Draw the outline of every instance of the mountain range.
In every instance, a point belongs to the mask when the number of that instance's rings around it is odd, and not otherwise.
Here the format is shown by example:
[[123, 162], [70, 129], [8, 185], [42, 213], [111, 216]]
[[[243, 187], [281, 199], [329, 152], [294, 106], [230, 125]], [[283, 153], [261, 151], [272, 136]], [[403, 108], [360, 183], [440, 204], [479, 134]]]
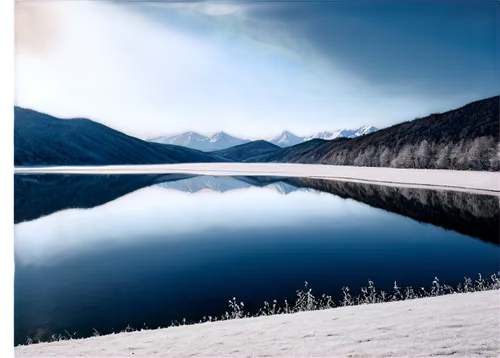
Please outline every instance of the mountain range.
[[[147, 141], [156, 143], [177, 145], [187, 147], [193, 149], [209, 152], [221, 150], [251, 142], [250, 140], [236, 137], [221, 131], [209, 136], [205, 136], [191, 131], [172, 136], [159, 136], [146, 139]], [[296, 135], [286, 130], [275, 136], [263, 139], [270, 143], [283, 148], [296, 145], [312, 139], [321, 139], [330, 140], [342, 137], [352, 138], [368, 134], [379, 130], [373, 126], [364, 126], [359, 128], [350, 130], [348, 129], [343, 129], [332, 132], [320, 132], [313, 135], [302, 137]]]
[[470, 103], [457, 109], [404, 122], [373, 132], [373, 127], [364, 127], [350, 132], [318, 133], [313, 139], [299, 138], [286, 131], [268, 141], [262, 140], [250, 141], [233, 137], [221, 131], [210, 137], [204, 137], [191, 132], [189, 136], [178, 135], [176, 144], [198, 142], [201, 148], [212, 148], [207, 152], [174, 144], [166, 138], [161, 143], [141, 140], [85, 118], [62, 119], [28, 109], [14, 107], [14, 165], [19, 166], [89, 165], [118, 165], [218, 162], [269, 162], [407, 168], [500, 171], [500, 126], [499, 109], [500, 95]]

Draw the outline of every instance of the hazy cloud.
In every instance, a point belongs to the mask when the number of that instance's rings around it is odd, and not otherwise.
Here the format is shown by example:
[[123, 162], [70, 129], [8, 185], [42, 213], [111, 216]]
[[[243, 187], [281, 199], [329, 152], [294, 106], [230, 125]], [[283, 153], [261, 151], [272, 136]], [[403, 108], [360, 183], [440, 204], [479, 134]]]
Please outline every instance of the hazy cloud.
[[430, 113], [447, 110], [497, 93], [496, 8], [489, 3], [403, 3], [384, 2], [379, 4], [342, 2], [313, 3], [245, 2], [145, 2], [57, 1], [30, 4], [28, 12], [16, 12], [16, 33], [19, 49], [42, 46], [43, 51], [17, 51], [15, 103], [63, 117], [85, 116], [136, 136], [146, 136], [192, 130], [208, 133], [223, 130], [242, 136], [266, 136], [285, 129], [304, 135], [317, 131], [370, 124], [381, 127]]
[[60, 16], [57, 5], [49, 2], [17, 0], [14, 5], [15, 17], [15, 43], [16, 51], [25, 51], [40, 54], [50, 50], [55, 44], [62, 30]]

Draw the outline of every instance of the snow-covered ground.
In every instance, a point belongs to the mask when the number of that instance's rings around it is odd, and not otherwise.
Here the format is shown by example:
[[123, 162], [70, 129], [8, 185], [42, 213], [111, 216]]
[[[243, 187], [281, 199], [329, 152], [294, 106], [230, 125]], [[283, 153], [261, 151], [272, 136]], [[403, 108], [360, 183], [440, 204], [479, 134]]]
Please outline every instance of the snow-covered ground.
[[423, 357], [451, 355], [458, 357], [500, 357], [500, 335], [499, 318], [500, 296], [497, 290], [403, 301], [337, 308], [327, 310], [216, 322], [154, 330], [125, 333], [82, 339], [15, 347], [15, 357], [24, 357], [168, 357], [216, 356], [221, 357], [273, 357], [277, 356], [298, 357], [310, 356], [333, 357]]
[[300, 164], [264, 163], [192, 163], [190, 164], [142, 165], [118, 166], [76, 166], [15, 168], [15, 173], [23, 174], [48, 173], [99, 174], [157, 174], [178, 173], [219, 176], [267, 176], [304, 177], [379, 184], [384, 185], [412, 187], [421, 187], [431, 189], [446, 189], [488, 194], [500, 194], [500, 173], [496, 172], [417, 169], [406, 169], [386, 168]]

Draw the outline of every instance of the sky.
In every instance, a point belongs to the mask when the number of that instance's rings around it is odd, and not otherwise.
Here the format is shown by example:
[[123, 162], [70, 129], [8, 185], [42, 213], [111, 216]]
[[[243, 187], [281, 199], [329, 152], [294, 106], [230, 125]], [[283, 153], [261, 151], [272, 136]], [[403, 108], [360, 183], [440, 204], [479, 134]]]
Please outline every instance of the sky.
[[207, 134], [222, 130], [244, 138], [267, 138], [287, 129], [302, 136], [321, 131], [372, 125], [381, 128], [429, 114], [457, 108], [469, 102], [499, 94], [498, 69], [499, 1], [491, 1], [348, 1], [240, 1], [196, 2], [72, 0], [17, 0], [15, 7], [15, 104], [64, 118], [85, 117], [140, 138], [191, 131]]

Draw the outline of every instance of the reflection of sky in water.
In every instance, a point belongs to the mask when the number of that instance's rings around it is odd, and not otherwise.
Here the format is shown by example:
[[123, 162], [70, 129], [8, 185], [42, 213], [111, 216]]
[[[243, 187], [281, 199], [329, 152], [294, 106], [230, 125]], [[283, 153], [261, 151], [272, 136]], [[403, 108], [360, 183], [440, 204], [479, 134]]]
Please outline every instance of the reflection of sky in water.
[[[371, 209], [352, 200], [346, 200], [326, 194], [313, 194], [299, 191], [284, 196], [268, 189], [254, 188], [230, 191], [223, 194], [211, 191], [203, 191], [196, 194], [185, 193], [173, 190], [157, 188], [145, 188], [98, 207], [88, 210], [73, 209], [64, 211], [36, 220], [15, 226], [16, 237], [24, 237], [26, 232], [32, 232], [36, 227], [36, 238], [71, 235], [73, 240], [88, 234], [88, 230], [129, 230], [135, 227], [141, 230], [149, 231], [160, 227], [164, 229], [192, 223], [196, 220], [197, 225], [208, 221], [227, 220], [231, 221], [261, 220], [270, 215], [289, 217], [299, 214], [306, 220], [314, 220], [313, 216], [321, 212], [338, 210], [336, 215], [347, 218], [352, 211], [369, 213]], [[79, 230], [75, 230], [75, 223], [78, 223]]]
[[338, 300], [343, 286], [348, 286], [357, 292], [371, 278], [380, 290], [392, 291], [394, 279], [403, 286], [428, 287], [436, 275], [443, 283], [456, 284], [465, 276], [475, 276], [478, 272], [490, 274], [498, 270], [499, 247], [488, 243], [363, 204], [350, 199], [343, 199], [327, 193], [296, 191], [283, 195], [272, 189], [255, 187], [222, 193], [205, 191], [192, 194], [155, 186], [139, 190], [108, 203], [91, 209], [72, 209], [58, 212], [36, 220], [15, 225], [15, 333], [16, 341], [23, 342], [28, 334], [39, 329], [49, 329], [49, 333], [78, 332], [82, 336], [90, 336], [94, 327], [101, 332], [141, 326], [157, 327], [182, 318], [197, 320], [206, 315], [220, 315], [227, 309], [227, 300], [233, 296], [243, 300], [247, 309], [254, 311], [261, 307], [264, 300], [293, 300], [295, 291], [307, 280], [316, 294], [330, 293]]

